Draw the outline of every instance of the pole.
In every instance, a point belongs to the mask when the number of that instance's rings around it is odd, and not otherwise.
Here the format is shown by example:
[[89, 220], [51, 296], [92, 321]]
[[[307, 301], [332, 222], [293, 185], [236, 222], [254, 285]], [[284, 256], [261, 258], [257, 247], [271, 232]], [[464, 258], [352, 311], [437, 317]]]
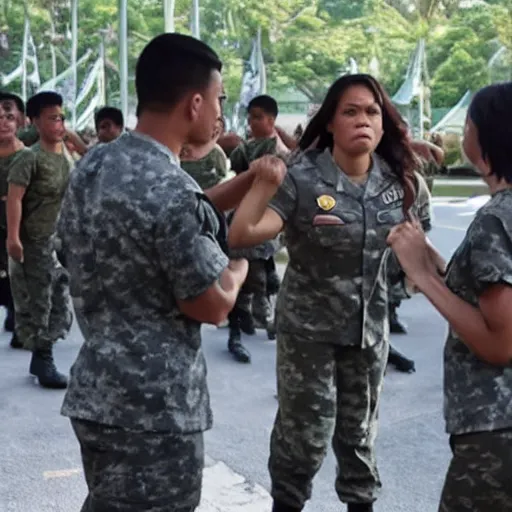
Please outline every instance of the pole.
[[199, 4], [199, 0], [193, 0], [193, 17], [192, 32], [194, 37], [198, 39], [200, 39], [200, 19]]
[[164, 29], [166, 33], [173, 33], [175, 30], [174, 18], [175, 8], [175, 0], [164, 0]]
[[77, 56], [78, 46], [78, 0], [71, 0], [71, 12], [72, 46], [71, 50], [72, 82], [72, 128], [75, 128], [77, 120], [77, 113], [76, 102], [78, 90]]
[[119, 48], [120, 70], [120, 87], [121, 109], [125, 120], [128, 116], [128, 39], [127, 20], [128, 16], [127, 7], [127, 0], [119, 0]]
[[101, 101], [103, 105], [107, 105], [107, 93], [106, 95], [107, 87], [106, 60], [105, 51], [105, 35], [102, 31], [101, 36], [102, 39], [100, 45], [100, 56], [102, 67], [100, 71], [100, 81], [99, 79]]

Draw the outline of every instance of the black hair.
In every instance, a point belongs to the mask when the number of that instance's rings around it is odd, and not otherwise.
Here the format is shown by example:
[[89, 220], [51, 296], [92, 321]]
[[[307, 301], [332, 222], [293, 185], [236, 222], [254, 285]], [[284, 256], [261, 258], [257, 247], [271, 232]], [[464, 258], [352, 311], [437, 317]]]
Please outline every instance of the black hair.
[[105, 106], [98, 111], [95, 116], [95, 125], [97, 130], [100, 123], [105, 120], [109, 120], [117, 126], [124, 129], [124, 119], [123, 114], [121, 110], [115, 107]]
[[9, 101], [10, 101], [14, 102], [16, 106], [20, 113], [25, 114], [25, 106], [23, 100], [18, 96], [9, 92], [4, 91], [0, 91], [0, 102]]
[[468, 116], [476, 127], [482, 158], [489, 163], [491, 174], [495, 175], [499, 180], [503, 179], [508, 183], [512, 184], [512, 169], [511, 165], [512, 153], [511, 147], [512, 139], [512, 124], [510, 120], [512, 116], [512, 82], [489, 85], [477, 92], [472, 101], [468, 111]]
[[51, 91], [44, 91], [34, 95], [27, 101], [26, 110], [26, 114], [31, 120], [36, 119], [41, 115], [43, 109], [51, 107], [63, 107], [63, 99], [61, 95], [55, 92]]
[[416, 161], [413, 150], [407, 137], [407, 128], [400, 114], [379, 82], [372, 75], [362, 74], [344, 75], [334, 82], [328, 91], [321, 106], [308, 123], [299, 142], [300, 150], [305, 151], [313, 147], [318, 150], [333, 149], [333, 135], [328, 131], [328, 127], [334, 116], [341, 98], [348, 88], [357, 85], [362, 85], [368, 88], [373, 94], [382, 111], [383, 131], [383, 136], [375, 151], [390, 167], [403, 183], [405, 195], [404, 200], [404, 210], [408, 211], [415, 199], [415, 185], [414, 170], [416, 166]]
[[268, 95], [259, 95], [252, 99], [248, 104], [247, 111], [250, 112], [252, 108], [258, 108], [267, 114], [276, 118], [278, 115], [278, 105], [275, 99]]
[[220, 72], [222, 68], [222, 64], [216, 53], [202, 41], [186, 35], [175, 33], [166, 33], [158, 36], [148, 43], [140, 55], [136, 67], [136, 90], [138, 101], [137, 114], [141, 114], [143, 110], [159, 110], [172, 108], [188, 93], [195, 90], [201, 91], [207, 88], [211, 80], [212, 72], [216, 70]]

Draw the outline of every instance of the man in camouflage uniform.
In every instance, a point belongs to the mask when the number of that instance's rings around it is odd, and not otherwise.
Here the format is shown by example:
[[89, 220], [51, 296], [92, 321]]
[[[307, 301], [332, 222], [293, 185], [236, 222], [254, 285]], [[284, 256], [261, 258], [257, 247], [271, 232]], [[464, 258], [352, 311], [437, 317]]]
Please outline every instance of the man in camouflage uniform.
[[16, 314], [16, 335], [24, 347], [33, 352], [29, 373], [37, 377], [42, 387], [62, 389], [67, 386], [67, 378], [56, 370], [53, 357], [53, 345], [58, 339], [67, 337], [72, 321], [72, 315], [69, 294], [69, 279], [67, 273], [58, 262], [55, 251], [55, 230], [63, 195], [67, 185], [72, 164], [62, 142], [64, 127], [62, 111], [62, 99], [58, 94], [46, 92], [35, 95], [27, 102], [27, 112], [38, 129], [40, 141], [31, 148], [32, 158], [25, 159], [24, 164], [11, 168], [8, 176], [9, 186], [7, 203], [9, 270]]
[[61, 412], [70, 418], [80, 447], [89, 492], [81, 512], [194, 512], [200, 501], [204, 454], [203, 431], [211, 428], [212, 420], [206, 376], [206, 365], [201, 346], [201, 323], [220, 324], [234, 304], [248, 267], [247, 262], [227, 259], [226, 225], [212, 203], [223, 210], [232, 208], [247, 191], [254, 177], [250, 172], [205, 192], [180, 167], [178, 155], [185, 143], [202, 144], [210, 141], [222, 100], [221, 64], [214, 51], [197, 39], [175, 33], [158, 36], [145, 47], [135, 68], [139, 119], [136, 129], [112, 142], [92, 148], [73, 172], [62, 209], [59, 230], [71, 278], [71, 290], [84, 342], [72, 369], [69, 386]]
[[[279, 278], [276, 271], [274, 256], [281, 245], [280, 239], [278, 238], [249, 249], [236, 250], [235, 254], [245, 257], [249, 260], [249, 274], [240, 294], [236, 306], [229, 316], [229, 344], [239, 343], [241, 332], [251, 335], [255, 333], [255, 325], [254, 320], [261, 326], [266, 329], [269, 339], [275, 339], [275, 331], [272, 320], [273, 314], [269, 300], [270, 296], [276, 294], [279, 288]], [[230, 156], [232, 170], [238, 173], [246, 171], [253, 161], [265, 155], [279, 155], [285, 158], [290, 151], [281, 140], [276, 130], [275, 121], [278, 114], [278, 107], [276, 101], [269, 96], [263, 95], [252, 99], [248, 107], [248, 118], [252, 139], [239, 145]], [[245, 363], [251, 361], [247, 358], [237, 358]]]
[[[416, 199], [418, 219], [425, 233], [428, 233], [432, 227], [432, 204], [431, 197], [428, 186], [424, 177], [419, 173], [415, 173], [416, 181], [416, 189], [417, 199]], [[400, 305], [403, 296], [401, 284], [390, 287], [389, 307], [390, 313], [390, 332], [396, 334], [406, 334], [405, 326], [398, 319], [396, 310]], [[406, 373], [415, 372], [415, 367], [414, 361], [407, 358], [390, 344], [388, 360], [388, 364], [392, 364], [398, 370]]]
[[23, 101], [18, 96], [0, 91], [0, 121], [3, 125], [0, 138], [0, 268], [0, 304], [6, 307], [7, 312], [4, 327], [7, 332], [14, 332], [10, 344], [12, 348], [23, 348], [14, 331], [15, 319], [14, 308], [8, 271], [8, 258], [6, 246], [7, 238], [6, 204], [8, 187], [8, 176], [11, 169], [24, 167], [26, 161], [32, 162], [33, 154], [25, 148], [23, 144], [16, 136], [16, 130], [23, 118], [25, 109]]

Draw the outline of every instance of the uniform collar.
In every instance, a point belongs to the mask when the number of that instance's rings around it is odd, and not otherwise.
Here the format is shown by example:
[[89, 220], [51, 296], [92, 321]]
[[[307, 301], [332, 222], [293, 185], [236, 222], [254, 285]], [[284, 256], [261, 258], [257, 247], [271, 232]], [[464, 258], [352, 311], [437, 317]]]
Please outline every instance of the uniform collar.
[[182, 166], [179, 157], [175, 154], [166, 146], [157, 141], [153, 138], [145, 134], [139, 132], [133, 131], [121, 134], [120, 138], [129, 137], [133, 137], [142, 141], [146, 142], [150, 144], [160, 152], [165, 154], [169, 159], [171, 163], [179, 167]]

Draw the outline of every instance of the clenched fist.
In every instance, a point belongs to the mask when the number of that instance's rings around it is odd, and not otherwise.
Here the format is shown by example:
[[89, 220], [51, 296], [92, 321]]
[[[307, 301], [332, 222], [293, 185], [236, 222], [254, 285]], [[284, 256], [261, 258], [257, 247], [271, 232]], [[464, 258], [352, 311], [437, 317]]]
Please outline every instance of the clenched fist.
[[269, 185], [277, 189], [281, 185], [287, 171], [286, 165], [283, 160], [275, 156], [266, 155], [252, 162], [249, 169], [255, 174], [255, 184], [269, 186]]

